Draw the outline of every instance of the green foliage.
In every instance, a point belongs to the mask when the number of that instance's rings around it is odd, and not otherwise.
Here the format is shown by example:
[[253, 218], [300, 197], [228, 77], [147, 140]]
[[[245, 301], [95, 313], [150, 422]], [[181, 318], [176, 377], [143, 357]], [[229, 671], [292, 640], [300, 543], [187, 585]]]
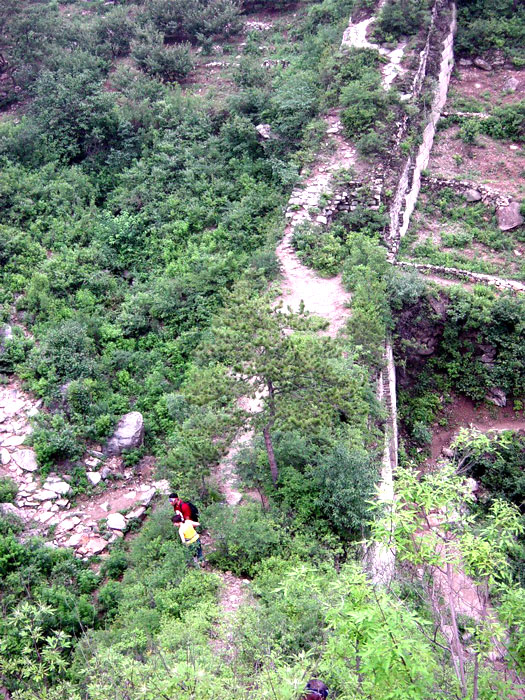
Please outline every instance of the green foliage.
[[386, 116], [387, 109], [392, 97], [381, 87], [379, 71], [375, 73], [367, 72], [357, 80], [351, 81], [342, 88], [341, 101], [345, 108], [341, 114], [341, 120], [349, 137], [355, 137], [372, 130], [372, 127], [377, 128], [378, 123]]
[[246, 575], [253, 576], [259, 563], [266, 557], [280, 553], [286, 545], [286, 539], [283, 524], [262, 510], [260, 506], [255, 504], [241, 506], [235, 511], [220, 504], [208, 508], [203, 516], [214, 541], [213, 549], [205, 554], [209, 561], [224, 570], [229, 570], [238, 575]]
[[239, 31], [241, 26], [240, 19], [241, 4], [236, 0], [196, 0], [190, 4], [182, 0], [154, 0], [147, 6], [145, 15], [166, 37], [178, 39], [202, 40], [209, 37], [226, 37]]
[[525, 36], [524, 32], [525, 20], [524, 9], [521, 5], [517, 5], [511, 0], [497, 0], [493, 2], [486, 0], [462, 0], [458, 5], [458, 31], [455, 41], [458, 52], [476, 55], [495, 48], [505, 50], [510, 56], [523, 57], [523, 47], [525, 43]]
[[424, 0], [389, 0], [382, 8], [379, 14], [376, 31], [382, 39], [390, 41], [397, 40], [404, 35], [410, 36], [418, 32], [425, 23], [429, 20], [428, 3]]
[[15, 498], [18, 491], [18, 487], [16, 483], [11, 479], [7, 477], [0, 477], [0, 503], [13, 503]]
[[190, 52], [190, 43], [177, 44], [166, 47], [163, 43], [163, 35], [149, 26], [131, 45], [131, 53], [139, 68], [148, 74], [159, 78], [165, 82], [180, 82], [193, 70], [193, 62]]
[[521, 101], [495, 108], [489, 118], [482, 121], [479, 127], [482, 132], [496, 139], [509, 139], [520, 142], [525, 141], [525, 99]]
[[365, 451], [351, 450], [341, 445], [321, 460], [315, 474], [320, 482], [321, 486], [317, 499], [319, 509], [329, 520], [334, 529], [343, 536], [362, 537], [370, 518], [369, 511], [369, 503], [375, 492], [375, 486], [378, 479], [378, 469], [377, 464]]
[[41, 414], [38, 418], [38, 423], [31, 435], [30, 442], [34, 448], [38, 463], [44, 471], [48, 471], [58, 461], [79, 459], [83, 451], [77, 440], [77, 432], [72, 425], [68, 423], [62, 414], [57, 413], [51, 417]]

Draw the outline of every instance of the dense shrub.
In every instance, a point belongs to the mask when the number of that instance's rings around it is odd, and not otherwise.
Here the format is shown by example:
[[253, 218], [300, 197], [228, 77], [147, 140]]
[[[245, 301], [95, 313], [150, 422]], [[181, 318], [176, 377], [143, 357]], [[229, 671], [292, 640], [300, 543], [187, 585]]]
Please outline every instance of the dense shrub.
[[18, 491], [18, 487], [14, 481], [7, 477], [0, 477], [0, 503], [12, 503], [14, 500]]
[[148, 74], [161, 79], [165, 82], [175, 82], [183, 80], [191, 71], [193, 67], [193, 62], [190, 52], [190, 46], [187, 42], [164, 47], [162, 35], [149, 28], [132, 45], [131, 49], [132, 55], [139, 68]]
[[203, 518], [214, 540], [213, 550], [206, 555], [210, 562], [225, 570], [230, 570], [238, 575], [253, 575], [259, 562], [270, 555], [279, 553], [283, 546], [285, 538], [281, 523], [265, 512], [257, 504], [241, 506], [235, 511], [218, 504], [207, 509]]
[[320, 483], [320, 489], [317, 498], [317, 503], [320, 510], [329, 520], [335, 530], [343, 536], [362, 537], [370, 519], [369, 504], [375, 492], [375, 486], [379, 476], [378, 465], [365, 451], [351, 450], [340, 444], [335, 450], [321, 459], [317, 468], [315, 474]]
[[377, 21], [377, 31], [384, 40], [397, 40], [403, 35], [409, 36], [418, 32], [427, 18], [428, 20], [428, 4], [426, 0], [388, 0], [382, 8]]

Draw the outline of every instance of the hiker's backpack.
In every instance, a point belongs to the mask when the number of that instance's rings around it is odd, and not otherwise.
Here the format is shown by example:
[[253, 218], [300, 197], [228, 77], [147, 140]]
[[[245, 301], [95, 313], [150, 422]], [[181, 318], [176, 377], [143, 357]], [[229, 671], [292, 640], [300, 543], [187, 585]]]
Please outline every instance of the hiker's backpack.
[[199, 512], [197, 507], [192, 503], [186, 500], [186, 504], [189, 506], [190, 510], [191, 517], [190, 519], [195, 522], [198, 522], [199, 516]]

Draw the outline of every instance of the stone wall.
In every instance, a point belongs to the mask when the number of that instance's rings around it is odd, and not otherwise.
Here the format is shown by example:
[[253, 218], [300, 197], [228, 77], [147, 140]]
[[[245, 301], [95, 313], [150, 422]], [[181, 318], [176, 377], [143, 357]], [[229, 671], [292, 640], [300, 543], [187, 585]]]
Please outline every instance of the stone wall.
[[[411, 155], [407, 158], [401, 173], [395, 195], [390, 210], [390, 228], [386, 238], [392, 260], [398, 253], [400, 241], [406, 232], [420, 189], [422, 171], [426, 168], [433, 144], [437, 123], [446, 100], [453, 63], [453, 42], [456, 26], [456, 9], [454, 3], [449, 3], [445, 0], [437, 0], [434, 5], [431, 24], [426, 45], [420, 60], [420, 69], [414, 82], [412, 100], [420, 95], [427, 72], [428, 56], [441, 45], [439, 52], [440, 60], [435, 94], [427, 124], [423, 132], [422, 142], [415, 158]], [[450, 20], [445, 34], [437, 28], [437, 18], [450, 9]]]
[[[502, 194], [487, 185], [475, 183], [468, 181], [456, 180], [431, 176], [421, 176], [421, 184], [433, 192], [448, 188], [459, 194], [472, 197], [469, 201], [481, 201], [488, 206], [492, 206], [497, 208], [508, 206], [512, 200], [512, 196]], [[474, 193], [478, 193], [479, 197], [475, 196]]]
[[409, 269], [414, 269], [419, 271], [450, 276], [469, 282], [476, 284], [485, 284], [501, 290], [510, 291], [516, 293], [518, 292], [525, 293], [525, 283], [515, 280], [507, 279], [487, 274], [476, 273], [461, 269], [422, 263], [417, 263], [406, 261], [397, 261], [395, 265]]

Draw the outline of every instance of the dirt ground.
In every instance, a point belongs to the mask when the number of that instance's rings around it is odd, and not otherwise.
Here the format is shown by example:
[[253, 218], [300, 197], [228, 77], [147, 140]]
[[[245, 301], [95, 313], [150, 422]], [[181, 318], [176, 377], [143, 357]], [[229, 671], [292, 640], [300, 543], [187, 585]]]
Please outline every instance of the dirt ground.
[[[428, 168], [431, 174], [482, 182], [505, 194], [509, 194], [519, 199], [525, 195], [525, 155], [523, 145], [509, 141], [494, 140], [484, 135], [478, 136], [478, 145], [465, 144], [458, 136], [459, 126], [454, 126], [442, 131], [437, 132]], [[485, 112], [489, 113], [496, 107], [517, 102], [522, 99], [525, 91], [525, 70], [502, 69], [485, 71], [472, 67], [458, 67], [455, 71], [450, 83], [445, 112], [470, 111], [460, 100], [474, 99], [482, 105]], [[505, 87], [511, 77], [519, 81], [517, 89], [513, 92], [508, 92]]]
[[[456, 68], [450, 82], [449, 94], [473, 98], [492, 107], [511, 103], [523, 97], [525, 89], [525, 70], [499, 69], [491, 71], [485, 71], [473, 66]], [[505, 85], [511, 77], [517, 78], [519, 84], [515, 92], [509, 92]], [[450, 102], [454, 103], [453, 96], [446, 108], [450, 108]]]
[[484, 135], [478, 135], [478, 145], [465, 144], [459, 137], [459, 126], [454, 126], [442, 131], [438, 131], [427, 170], [431, 175], [464, 180], [472, 180], [473, 184], [477, 182], [487, 184], [503, 194], [508, 194], [520, 199], [525, 196], [525, 153], [522, 145], [507, 141], [498, 141]]
[[464, 396], [454, 396], [452, 401], [445, 409], [444, 415], [449, 420], [446, 426], [435, 424], [432, 429], [433, 437], [431, 447], [431, 455], [427, 462], [428, 467], [435, 465], [444, 447], [448, 447], [461, 428], [472, 426], [484, 432], [491, 430], [525, 430], [525, 413], [521, 411], [514, 411], [512, 404], [502, 407], [476, 403]]

